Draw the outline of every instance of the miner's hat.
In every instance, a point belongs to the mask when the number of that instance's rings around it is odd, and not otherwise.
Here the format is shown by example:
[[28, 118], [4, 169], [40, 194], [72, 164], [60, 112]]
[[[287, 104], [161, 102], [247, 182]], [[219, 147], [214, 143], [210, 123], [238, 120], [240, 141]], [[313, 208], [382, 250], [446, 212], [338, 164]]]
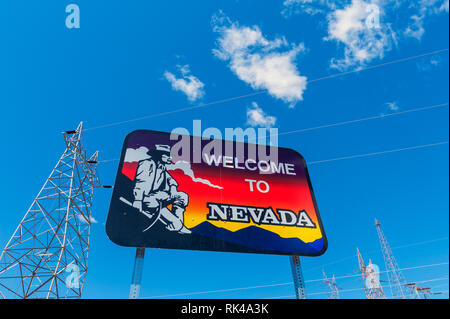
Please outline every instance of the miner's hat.
[[160, 157], [164, 154], [168, 155], [170, 158], [170, 151], [171, 149], [169, 145], [162, 145], [156, 144], [154, 149], [148, 151], [147, 154], [152, 157]]
[[170, 155], [171, 149], [169, 145], [164, 145], [156, 144], [155, 147], [156, 147], [156, 151], [159, 151], [163, 153], [169, 153]]

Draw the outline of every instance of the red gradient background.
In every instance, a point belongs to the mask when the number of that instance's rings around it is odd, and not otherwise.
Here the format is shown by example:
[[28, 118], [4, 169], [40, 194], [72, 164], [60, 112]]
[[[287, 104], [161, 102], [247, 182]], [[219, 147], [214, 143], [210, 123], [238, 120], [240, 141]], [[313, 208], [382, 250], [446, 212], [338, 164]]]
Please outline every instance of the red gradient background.
[[[207, 206], [207, 202], [221, 203], [225, 204], [264, 207], [272, 207], [276, 214], [276, 209], [288, 209], [297, 214], [300, 210], [305, 210], [317, 228], [309, 228], [275, 225], [257, 225], [252, 222], [248, 223], [216, 221], [207, 221], [212, 224], [232, 231], [236, 231], [249, 226], [256, 226], [273, 232], [285, 238], [298, 238], [307, 243], [323, 237], [319, 224], [318, 218], [306, 176], [301, 170], [296, 169], [297, 175], [269, 174], [263, 174], [241, 169], [210, 166], [204, 162], [200, 164], [191, 164], [195, 177], [208, 180], [213, 184], [223, 187], [223, 189], [214, 188], [199, 182], [195, 182], [180, 169], [168, 171], [179, 183], [178, 190], [185, 192], [189, 195], [189, 203], [185, 213], [185, 224], [187, 228], [192, 228], [205, 221], [209, 210]], [[263, 180], [269, 184], [270, 190], [266, 193], [259, 192], [256, 188], [257, 184], [253, 183], [254, 192], [250, 192], [250, 185], [244, 179]], [[124, 162], [121, 172], [133, 181], [138, 162]], [[300, 159], [293, 164], [304, 166]]]

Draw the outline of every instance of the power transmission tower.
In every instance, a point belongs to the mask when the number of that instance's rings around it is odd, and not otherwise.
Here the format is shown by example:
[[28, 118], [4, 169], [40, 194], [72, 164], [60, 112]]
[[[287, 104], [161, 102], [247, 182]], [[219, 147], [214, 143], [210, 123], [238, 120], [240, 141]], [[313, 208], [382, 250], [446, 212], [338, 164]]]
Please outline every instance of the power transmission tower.
[[438, 295], [442, 293], [435, 293], [431, 292], [431, 288], [425, 288], [420, 286], [416, 283], [408, 283], [404, 285], [409, 289], [410, 293], [410, 298], [413, 299], [430, 299], [432, 295]]
[[406, 283], [405, 286], [408, 290], [409, 288], [410, 298], [411, 299], [422, 299], [422, 295], [418, 292], [423, 289], [423, 288], [419, 286], [415, 283]]
[[323, 282], [326, 286], [328, 294], [328, 299], [340, 299], [339, 291], [339, 287], [337, 286], [334, 274], [331, 280], [327, 278], [327, 277], [324, 270], [322, 270], [324, 278]]
[[305, 299], [307, 298], [305, 284], [302, 272], [301, 264], [299, 256], [291, 256], [290, 259], [291, 267], [293, 276], [294, 284], [296, 295], [296, 299]]
[[392, 252], [389, 244], [381, 228], [381, 223], [377, 220], [375, 220], [375, 224], [377, 231], [381, 247], [381, 250], [384, 258], [389, 285], [391, 290], [392, 298], [399, 298], [404, 299], [408, 297], [404, 290], [406, 282], [403, 276]]
[[98, 151], [88, 158], [82, 144], [82, 122], [76, 130], [63, 132], [66, 148], [59, 160], [4, 249], [0, 256], [0, 295], [7, 298], [80, 298], [86, 277], [90, 235], [90, 226], [93, 219], [91, 214], [94, 188], [100, 186], [96, 173]]
[[363, 285], [364, 285], [365, 293], [367, 299], [386, 299], [386, 297], [381, 286], [379, 278], [379, 272], [375, 267], [369, 259], [369, 265], [366, 265], [362, 256], [358, 248], [357, 249], [357, 253], [358, 259], [359, 269], [361, 273]]

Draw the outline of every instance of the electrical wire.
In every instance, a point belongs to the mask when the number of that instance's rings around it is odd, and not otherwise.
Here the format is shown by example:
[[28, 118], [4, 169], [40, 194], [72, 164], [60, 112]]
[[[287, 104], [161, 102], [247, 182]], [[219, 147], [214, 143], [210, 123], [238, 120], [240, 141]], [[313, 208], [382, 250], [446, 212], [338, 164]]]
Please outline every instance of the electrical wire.
[[[435, 242], [449, 239], [449, 237], [443, 237], [441, 238], [433, 239], [414, 243], [391, 247], [392, 250], [400, 249], [415, 246], [432, 243]], [[337, 264], [348, 260], [357, 257], [357, 253], [349, 256], [333, 261], [329, 263], [323, 264], [317, 267], [310, 268], [302, 272], [306, 273], [314, 270], [322, 268], [322, 269], [326, 266]], [[376, 251], [378, 250], [372, 250], [365, 253], [371, 253]]]
[[[253, 289], [270, 287], [279, 286], [292, 285], [292, 282], [288, 282], [286, 283], [279, 283], [266, 285], [262, 285], [247, 287], [233, 288], [216, 290], [195, 292], [165, 295], [145, 297], [141, 299], [165, 298], [172, 297], [187, 296], [204, 294], [215, 293], [236, 291], [243, 290], [249, 290]], [[444, 262], [442, 263], [432, 264], [416, 266], [405, 268], [398, 269], [402, 271], [407, 270], [434, 267], [444, 265], [448, 265], [450, 262]], [[360, 277], [360, 274], [354, 274], [352, 275], [348, 275], [338, 276], [334, 279], [340, 279], [354, 277]], [[305, 283], [317, 282], [318, 281], [323, 281], [323, 278], [320, 279], [306, 280]], [[381, 271], [378, 273], [385, 273], [390, 271]]]
[[262, 91], [259, 91], [239, 96], [235, 97], [228, 98], [207, 103], [201, 104], [194, 106], [182, 108], [170, 111], [158, 113], [153, 114], [133, 119], [116, 122], [111, 123], [98, 126], [84, 129], [84, 131], [87, 131], [116, 126], [132, 122], [159, 117], [172, 114], [201, 108], [209, 106], [228, 102], [244, 98], [258, 95], [262, 94], [266, 92], [266, 90]]
[[359, 72], [373, 69], [383, 67], [385, 66], [412, 60], [427, 56], [441, 53], [446, 52], [450, 49], [446, 48], [429, 52], [413, 56], [398, 59], [375, 65], [353, 70], [332, 75], [326, 76], [308, 81], [309, 83], [323, 80], [337, 77]]
[[[399, 269], [400, 271], [418, 269], [432, 267], [446, 265], [450, 264], [448, 263], [450, 262], [446, 262], [442, 263], [432, 264], [427, 265], [417, 266], [405, 268], [401, 268]], [[335, 277], [335, 279], [341, 279], [355, 277], [359, 277], [362, 275], [358, 274], [354, 274], [350, 275], [346, 275], [340, 276]], [[311, 280], [306, 280], [305, 283], [310, 282], [310, 283], [313, 282], [321, 281], [324, 279], [315, 279]], [[384, 271], [377, 272], [380, 273], [386, 273], [390, 271], [386, 270]]]
[[[352, 120], [344, 121], [312, 127], [289, 131], [276, 134], [272, 134], [269, 136], [279, 136], [310, 131], [327, 128], [347, 125], [370, 120], [379, 119], [400, 115], [423, 111], [426, 111], [448, 106], [450, 104], [447, 102], [445, 103], [441, 103], [422, 107], [414, 108], [408, 110], [373, 116], [356, 119]], [[104, 163], [117, 161], [120, 159], [110, 159], [98, 161], [98, 163]], [[315, 164], [315, 162], [311, 162], [308, 164]]]
[[[269, 91], [267, 89], [259, 91], [238, 96], [234, 97], [227, 98], [211, 102], [188, 107], [181, 108], [170, 111], [152, 114], [150, 115], [128, 120], [114, 122], [89, 128], [89, 127], [84, 129], [85, 132], [98, 129], [116, 126], [142, 120], [188, 111], [205, 107], [237, 100], [245, 98], [263, 94]], [[448, 52], [450, 50], [447, 48], [444, 49], [436, 50], [413, 56], [398, 59], [387, 62], [353, 70], [352, 71], [342, 72], [313, 79], [311, 80], [307, 80], [307, 84], [313, 83], [321, 81], [328, 79], [339, 77], [351, 74], [374, 69], [398, 63], [409, 61], [427, 56]]]
[[[448, 277], [442, 277], [438, 278], [434, 278], [434, 279], [419, 281], [415, 283], [423, 283], [439, 281], [443, 280], [447, 280], [450, 278]], [[350, 292], [363, 290], [366, 288], [353, 288], [349, 289], [337, 290], [340, 292], [338, 293], [346, 292]], [[296, 297], [295, 295], [288, 295], [286, 296], [282, 296], [263, 298], [264, 299], [280, 299]], [[328, 292], [314, 292], [312, 293], [308, 293], [308, 296], [328, 294]], [[395, 285], [392, 284], [390, 285], [382, 285], [382, 288], [387, 288]]]
[[279, 136], [297, 133], [301, 133], [321, 129], [340, 126], [357, 123], [371, 120], [380, 119], [411, 113], [422, 111], [430, 110], [450, 105], [447, 101], [446, 103], [437, 104], [423, 107], [415, 108], [403, 111], [395, 112], [368, 117], [352, 120], [344, 121], [312, 127], [283, 132], [276, 134], [271, 134], [271, 136]]
[[427, 148], [435, 146], [444, 145], [449, 143], [449, 141], [442, 141], [444, 142], [439, 142], [435, 143], [419, 145], [408, 147], [401, 148], [382, 151], [378, 152], [366, 153], [340, 157], [330, 159], [322, 160], [307, 162], [308, 165], [311, 165], [331, 162], [351, 159], [360, 158], [379, 155], [390, 153], [412, 150]]
[[[307, 162], [308, 165], [311, 165], [324, 163], [345, 160], [373, 156], [404, 151], [421, 149], [435, 146], [444, 145], [449, 143], [449, 141], [444, 141], [440, 142], [413, 146], [394, 149], [376, 152], [358, 154], [328, 159], [323, 160], [311, 161]], [[98, 161], [98, 163], [104, 163], [116, 161], [119, 161], [119, 159], [108, 159], [110, 160]]]

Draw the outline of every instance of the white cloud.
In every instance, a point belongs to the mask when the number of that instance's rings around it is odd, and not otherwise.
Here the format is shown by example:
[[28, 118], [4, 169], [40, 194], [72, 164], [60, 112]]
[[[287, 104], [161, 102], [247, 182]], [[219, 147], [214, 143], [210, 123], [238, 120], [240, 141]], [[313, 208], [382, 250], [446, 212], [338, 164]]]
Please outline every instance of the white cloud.
[[311, 15], [322, 14], [330, 9], [335, 9], [336, 5], [336, 1], [332, 0], [285, 0], [283, 3], [283, 8], [282, 13], [284, 16], [288, 16], [292, 14], [296, 14], [305, 13]]
[[328, 14], [328, 35], [324, 40], [335, 41], [344, 46], [344, 56], [341, 58], [333, 58], [331, 61], [331, 66], [338, 69], [346, 69], [352, 67], [361, 67], [376, 58], [383, 58], [385, 51], [390, 49], [395, 40], [395, 35], [389, 24], [382, 23], [384, 12], [382, 7], [374, 3], [361, 0], [354, 0], [349, 4], [342, 9], [338, 9]]
[[138, 162], [142, 160], [150, 158], [150, 156], [146, 153], [150, 150], [149, 149], [143, 146], [142, 146], [137, 149], [129, 148], [126, 150], [124, 162]]
[[[88, 223], [86, 218], [81, 214], [78, 214], [77, 216], [79, 220], [83, 223]], [[98, 223], [96, 219], [92, 216], [90, 216], [89, 219], [91, 224], [93, 224]]]
[[327, 22], [327, 35], [323, 40], [336, 42], [338, 49], [343, 52], [331, 59], [331, 66], [338, 69], [358, 68], [366, 65], [375, 59], [380, 59], [401, 41], [410, 38], [421, 40], [426, 31], [425, 26], [426, 19], [434, 15], [449, 13], [449, 0], [418, 0], [414, 1], [408, 0], [285, 0], [282, 12], [285, 16], [294, 13], [298, 14], [321, 15], [319, 19], [324, 18]]
[[428, 59], [421, 59], [420, 61], [416, 62], [416, 65], [419, 71], [424, 72], [429, 72], [436, 68], [440, 66], [442, 62], [442, 58], [438, 56], [435, 56]]
[[441, 12], [447, 12], [448, 14], [449, 10], [449, 0], [444, 0], [440, 7], [439, 7], [438, 11]]
[[398, 103], [394, 101], [395, 102], [387, 102], [386, 104], [387, 108], [391, 111], [398, 111], [399, 109]]
[[410, 17], [411, 22], [410, 23], [406, 28], [404, 32], [406, 36], [415, 38], [418, 40], [420, 40], [425, 32], [424, 26], [424, 18], [426, 18], [422, 15], [417, 15], [415, 14]]
[[408, 3], [409, 7], [413, 12], [410, 17], [409, 22], [404, 31], [404, 35], [408, 37], [413, 37], [420, 41], [425, 32], [424, 23], [425, 25], [425, 19], [430, 16], [449, 12], [449, 0], [421, 0]]
[[448, 14], [449, 10], [449, 0], [419, 0], [421, 1], [416, 1], [416, 4], [420, 9], [423, 12], [427, 11], [428, 14], [437, 14], [447, 12]]
[[165, 78], [170, 82], [174, 90], [183, 92], [187, 97], [189, 101], [195, 101], [203, 97], [205, 93], [204, 90], [204, 85], [198, 78], [191, 74], [189, 65], [182, 66], [177, 66], [181, 74], [181, 78], [177, 78], [172, 72], [166, 71], [164, 73]]
[[194, 182], [197, 182], [202, 183], [209, 186], [213, 188], [222, 189], [224, 188], [213, 184], [208, 180], [200, 178], [196, 178], [189, 162], [183, 161], [179, 161], [174, 164], [172, 164], [168, 166], [168, 170], [174, 170], [179, 169], [183, 171], [185, 175], [189, 176]]
[[262, 33], [258, 26], [239, 26], [237, 22], [232, 22], [222, 14], [213, 16], [212, 22], [214, 29], [219, 35], [216, 48], [213, 50], [213, 54], [220, 59], [229, 62], [229, 68], [235, 73], [238, 78], [247, 83], [254, 89], [266, 89], [269, 94], [293, 106], [299, 101], [303, 100], [303, 93], [306, 88], [307, 78], [299, 73], [295, 61], [299, 53], [305, 50], [303, 43], [298, 45], [288, 43], [284, 37], [277, 37], [272, 40], [268, 40]]
[[434, 58], [431, 58], [430, 60], [430, 64], [434, 66], [438, 66], [441, 62], [441, 59], [438, 57]]
[[274, 126], [276, 121], [276, 117], [266, 115], [266, 113], [260, 108], [256, 102], [253, 102], [251, 108], [250, 106], [247, 110], [247, 124], [254, 127], [256, 126], [269, 128]]

